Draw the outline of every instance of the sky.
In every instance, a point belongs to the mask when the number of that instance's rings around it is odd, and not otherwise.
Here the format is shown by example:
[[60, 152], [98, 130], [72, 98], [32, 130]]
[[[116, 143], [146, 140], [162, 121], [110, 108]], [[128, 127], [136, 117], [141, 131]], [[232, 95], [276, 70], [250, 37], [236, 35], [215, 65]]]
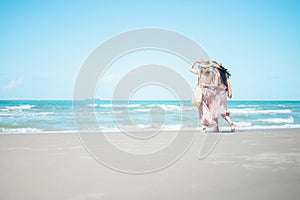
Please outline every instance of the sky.
[[[109, 39], [121, 33], [140, 28], [153, 27], [175, 31], [190, 38], [199, 44], [211, 58], [222, 62], [231, 72], [231, 81], [234, 100], [300, 100], [300, 93], [298, 87], [300, 83], [300, 61], [299, 57], [300, 45], [299, 1], [283, 0], [279, 1], [247, 0], [243, 1], [235, 0], [222, 1], [218, 0], [203, 1], [199, 0], [181, 1], [171, 0], [150, 1], [82, 0], [47, 0], [43, 1], [33, 0], [0, 0], [0, 99], [72, 99], [76, 79], [83, 64], [93, 50]], [[127, 59], [141, 59], [138, 53], [119, 61], [118, 69], [107, 71], [99, 82], [98, 91], [94, 94], [101, 99], [109, 99], [116, 83], [122, 75], [134, 67], [121, 64]], [[145, 61], [153, 56], [161, 62], [170, 60], [177, 62], [176, 70], [186, 79], [192, 88], [195, 83], [195, 76], [188, 71], [189, 64], [158, 52], [144, 52]], [[145, 92], [139, 91], [135, 95], [139, 98], [169, 98], [169, 95], [157, 95], [158, 88], [154, 89], [148, 86], [149, 92], [145, 87]]]

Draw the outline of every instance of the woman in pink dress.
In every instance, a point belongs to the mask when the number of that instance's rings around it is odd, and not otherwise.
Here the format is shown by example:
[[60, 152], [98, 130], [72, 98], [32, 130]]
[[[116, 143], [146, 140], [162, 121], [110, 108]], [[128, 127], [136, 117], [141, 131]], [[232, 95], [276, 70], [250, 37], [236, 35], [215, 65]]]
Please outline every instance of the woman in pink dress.
[[[198, 87], [200, 87], [202, 91], [202, 103], [198, 106], [199, 116], [202, 127], [202, 132], [206, 132], [207, 127], [212, 127], [214, 131], [219, 131], [218, 126], [218, 117], [221, 116], [230, 124], [231, 131], [235, 131], [234, 125], [229, 116], [229, 112], [227, 109], [227, 103], [226, 92], [228, 92], [228, 95], [231, 99], [231, 89], [229, 79], [230, 74], [226, 71], [228, 70], [221, 66], [223, 65], [215, 61], [211, 61], [206, 59], [202, 59], [197, 61], [190, 67], [190, 71], [198, 76]], [[198, 70], [194, 69], [196, 63], [198, 66]]]

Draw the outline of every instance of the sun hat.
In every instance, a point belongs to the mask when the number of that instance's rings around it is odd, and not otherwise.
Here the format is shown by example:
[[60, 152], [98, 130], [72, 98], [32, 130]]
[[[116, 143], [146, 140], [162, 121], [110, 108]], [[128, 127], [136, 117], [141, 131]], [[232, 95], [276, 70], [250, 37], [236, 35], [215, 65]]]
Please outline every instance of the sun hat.
[[207, 59], [203, 59], [205, 58], [201, 59], [200, 59], [195, 62], [198, 64], [198, 68], [205, 68], [212, 67], [212, 63], [211, 60]]

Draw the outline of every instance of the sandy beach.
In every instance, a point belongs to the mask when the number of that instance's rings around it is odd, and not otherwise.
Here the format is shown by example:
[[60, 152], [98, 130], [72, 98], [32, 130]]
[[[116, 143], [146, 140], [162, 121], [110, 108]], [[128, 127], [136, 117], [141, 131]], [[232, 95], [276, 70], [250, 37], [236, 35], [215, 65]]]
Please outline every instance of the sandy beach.
[[[77, 134], [64, 134], [60, 133], [44, 134], [6, 134], [0, 135], [0, 155], [1, 159], [0, 172], [0, 199], [6, 200], [17, 199], [27, 200], [54, 199], [74, 200], [93, 199], [231, 199], [299, 199], [300, 193], [300, 129], [278, 129], [276, 130], [256, 130], [222, 134], [212, 152], [202, 160], [198, 158], [200, 144], [205, 139], [205, 134], [199, 133], [189, 149], [178, 161], [166, 168], [152, 173], [136, 175], [121, 173], [104, 166], [91, 157], [81, 144]], [[218, 134], [209, 134], [206, 139], [215, 140]], [[112, 133], [113, 137], [118, 138], [120, 133]], [[185, 134], [192, 134], [187, 131]], [[211, 142], [207, 140], [207, 145]]]
[[0, 0], [0, 152], [0, 200], [300, 200], [300, 94], [299, 90], [300, 80], [299, 38], [300, 32], [300, 0], [262, 1], [124, 1], [110, 0], [74, 1]]

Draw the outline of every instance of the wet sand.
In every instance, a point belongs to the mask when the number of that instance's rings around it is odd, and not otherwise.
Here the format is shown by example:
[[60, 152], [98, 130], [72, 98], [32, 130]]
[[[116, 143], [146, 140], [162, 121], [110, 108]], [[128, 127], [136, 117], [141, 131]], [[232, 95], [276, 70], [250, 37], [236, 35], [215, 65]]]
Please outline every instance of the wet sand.
[[[242, 131], [234, 133], [216, 134], [206, 134], [198, 133], [191, 146], [180, 159], [168, 167], [151, 173], [137, 175], [122, 173], [111, 169], [101, 164], [88, 153], [82, 145], [77, 134], [66, 133], [38, 134], [14, 134], [0, 135], [0, 199], [7, 200], [15, 199], [30, 200], [52, 199], [77, 200], [86, 199], [90, 200], [99, 199], [179, 199], [266, 199], [299, 199], [300, 193], [300, 129], [280, 129], [276, 130], [262, 130]], [[125, 139], [118, 133], [111, 133], [111, 141], [121, 148], [127, 148], [126, 150], [133, 153], [141, 153], [159, 148], [150, 143], [141, 147]], [[175, 133], [167, 132], [168, 137], [160, 139], [162, 146]], [[205, 139], [200, 156], [204, 159], [199, 159], [200, 146]], [[194, 133], [186, 131], [185, 135], [189, 137]], [[208, 152], [215, 143], [213, 150], [209, 154]]]

